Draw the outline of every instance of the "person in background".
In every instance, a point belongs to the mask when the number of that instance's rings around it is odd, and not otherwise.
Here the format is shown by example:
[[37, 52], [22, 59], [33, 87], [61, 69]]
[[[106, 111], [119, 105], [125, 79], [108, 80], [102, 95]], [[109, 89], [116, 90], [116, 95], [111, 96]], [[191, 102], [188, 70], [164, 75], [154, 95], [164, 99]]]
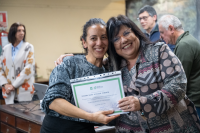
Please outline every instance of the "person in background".
[[182, 64], [187, 78], [187, 86], [186, 93], [188, 97], [189, 97], [196, 107], [199, 117], [200, 115], [200, 44], [198, 40], [194, 38], [190, 33], [189, 35], [189, 31], [184, 31], [181, 22], [176, 16], [170, 15], [166, 15], [162, 16], [159, 22], [159, 28], [160, 34], [162, 39], [167, 43], [173, 44], [175, 47], [174, 54], [178, 57]]
[[25, 41], [26, 34], [26, 30], [25, 25], [24, 25], [20, 23], [13, 23], [10, 28], [9, 31], [8, 36], [8, 40], [10, 43], [3, 48], [0, 58], [0, 86], [2, 86], [2, 91], [4, 100], [5, 99], [5, 104], [11, 104], [19, 102], [27, 101], [31, 101], [34, 93], [34, 85], [33, 87], [34, 79], [34, 73], [35, 75], [34, 67], [35, 63], [34, 54], [34, 49], [33, 45]]
[[108, 72], [104, 67], [102, 63], [103, 63], [103, 58], [107, 51], [108, 47], [108, 42], [106, 30], [106, 23], [102, 19], [94, 18], [85, 23], [83, 29], [83, 33], [81, 37], [82, 44], [84, 49], [85, 49], [86, 55], [79, 55], [71, 56], [64, 58], [63, 63], [54, 68], [51, 74], [49, 81], [49, 87], [46, 92], [43, 100], [42, 105], [43, 111], [46, 113], [41, 129], [40, 133], [95, 133], [94, 126], [94, 122], [106, 124], [112, 120], [118, 117], [120, 115], [112, 116], [108, 117], [107, 114], [113, 113], [113, 110], [107, 111], [101, 111], [93, 113], [89, 113], [75, 106], [75, 104], [71, 86], [70, 79], [73, 79]]
[[[160, 35], [158, 26], [157, 21], [157, 14], [155, 10], [152, 6], [146, 5], [140, 9], [138, 13], [138, 18], [137, 18], [140, 23], [142, 27], [145, 31], [144, 34], [149, 38], [151, 42], [155, 42], [159, 40], [160, 40]], [[175, 46], [171, 44], [168, 44], [168, 45], [173, 52], [175, 47]]]

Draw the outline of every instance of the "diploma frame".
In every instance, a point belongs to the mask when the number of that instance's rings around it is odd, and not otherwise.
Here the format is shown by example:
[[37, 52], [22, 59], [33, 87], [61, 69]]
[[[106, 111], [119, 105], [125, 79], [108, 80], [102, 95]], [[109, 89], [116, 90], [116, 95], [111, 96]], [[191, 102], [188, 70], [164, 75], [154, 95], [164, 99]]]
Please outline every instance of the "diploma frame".
[[[105, 73], [97, 75], [90, 76], [86, 77], [79, 78], [70, 80], [71, 84], [74, 97], [75, 103], [78, 108], [80, 108], [79, 101], [79, 99], [77, 97], [77, 92], [76, 87], [87, 85], [93, 85], [93, 84], [106, 82], [113, 81], [117, 81], [118, 85], [118, 89], [120, 90], [118, 90], [120, 93], [120, 97], [121, 99], [125, 97], [124, 94], [122, 83], [121, 75], [121, 71], [114, 71], [116, 72]], [[114, 109], [114, 113], [111, 115], [117, 114], [121, 114], [126, 113], [121, 110], [117, 110], [116, 112]], [[95, 88], [91, 88], [89, 89], [93, 89]], [[83, 82], [86, 81], [88, 82]]]

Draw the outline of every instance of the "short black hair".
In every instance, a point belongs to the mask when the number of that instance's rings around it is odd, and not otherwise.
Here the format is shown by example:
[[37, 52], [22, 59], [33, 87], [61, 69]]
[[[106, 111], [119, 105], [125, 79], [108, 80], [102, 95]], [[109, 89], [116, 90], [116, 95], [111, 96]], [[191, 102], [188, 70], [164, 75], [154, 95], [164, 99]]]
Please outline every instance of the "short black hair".
[[[157, 14], [155, 10], [152, 6], [146, 5], [140, 9], [138, 13], [138, 16], [142, 13], [146, 11], [147, 13], [148, 11], [148, 13], [152, 18], [155, 14], [157, 17]], [[157, 19], [156, 17], [156, 21], [157, 23]]]
[[8, 36], [8, 40], [13, 46], [16, 40], [16, 37], [15, 36], [17, 32], [17, 28], [20, 26], [23, 26], [24, 28], [24, 36], [23, 41], [25, 42], [26, 33], [26, 29], [24, 24], [20, 23], [13, 23], [10, 28], [9, 31]]
[[145, 35], [134, 22], [127, 17], [123, 15], [119, 15], [116, 17], [112, 17], [108, 20], [107, 25], [107, 32], [109, 43], [108, 51], [109, 59], [109, 63], [112, 64], [114, 72], [121, 69], [121, 62], [123, 58], [119, 55], [117, 53], [115, 49], [113, 41], [115, 36], [119, 33], [121, 25], [122, 26], [128, 26], [126, 27], [131, 28], [132, 32], [136, 35], [139, 40], [145, 42], [145, 44], [149, 44], [151, 43], [147, 37]]

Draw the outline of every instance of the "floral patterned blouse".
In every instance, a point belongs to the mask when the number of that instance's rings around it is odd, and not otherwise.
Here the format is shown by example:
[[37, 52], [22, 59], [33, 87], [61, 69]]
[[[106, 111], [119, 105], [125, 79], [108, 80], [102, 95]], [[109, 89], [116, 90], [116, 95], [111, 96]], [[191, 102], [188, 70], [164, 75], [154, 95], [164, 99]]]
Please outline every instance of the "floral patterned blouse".
[[193, 105], [189, 100], [190, 99], [185, 99], [186, 90], [186, 86], [187, 80], [182, 66], [179, 60], [170, 49], [167, 44], [161, 43], [157, 43], [154, 45], [147, 45], [141, 44], [140, 49], [140, 54], [137, 60], [136, 65], [132, 67], [130, 72], [127, 67], [122, 67], [122, 75], [124, 91], [126, 96], [134, 96], [138, 97], [141, 105], [141, 111], [131, 112], [128, 114], [122, 115], [118, 118], [116, 128], [116, 133], [143, 133], [147, 132], [154, 133], [199, 133], [200, 131], [199, 119]]

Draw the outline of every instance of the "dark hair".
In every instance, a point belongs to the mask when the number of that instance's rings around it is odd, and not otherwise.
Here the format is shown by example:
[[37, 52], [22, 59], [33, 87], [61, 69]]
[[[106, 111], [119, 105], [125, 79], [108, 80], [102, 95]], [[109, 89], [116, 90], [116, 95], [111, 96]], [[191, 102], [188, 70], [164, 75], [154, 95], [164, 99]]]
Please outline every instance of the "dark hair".
[[[98, 24], [102, 25], [106, 27], [106, 24], [102, 19], [98, 18], [91, 18], [90, 20], [86, 22], [86, 23], [83, 27], [83, 33], [80, 38], [81, 42], [83, 38], [84, 41], [86, 41], [87, 33], [88, 28], [92, 26], [93, 25], [97, 25]], [[88, 49], [83, 47], [85, 51], [86, 55], [88, 51], [86, 50]]]
[[[153, 17], [155, 14], [157, 17], [157, 14], [155, 10], [152, 6], [146, 5], [140, 9], [138, 13], [138, 16], [142, 13], [146, 11], [147, 11], [150, 16]], [[156, 21], [157, 23], [157, 19], [156, 17]]]
[[24, 28], [24, 36], [23, 40], [25, 43], [26, 31], [25, 25], [24, 25], [21, 23], [13, 23], [10, 28], [9, 31], [8, 36], [8, 40], [13, 46], [16, 40], [16, 37], [15, 36], [17, 32], [17, 28], [20, 26], [23, 26]]
[[116, 17], [112, 17], [108, 20], [107, 25], [107, 32], [109, 43], [108, 53], [109, 57], [109, 63], [112, 64], [113, 68], [114, 71], [119, 70], [120, 70], [121, 60], [124, 58], [120, 56], [116, 53], [116, 52], [113, 41], [115, 36], [118, 34], [121, 26], [126, 26], [130, 28], [138, 38], [141, 41], [139, 42], [143, 41], [147, 44], [151, 43], [150, 42], [149, 40], [142, 31], [138, 28], [136, 24], [127, 17], [123, 15], [119, 15]]

